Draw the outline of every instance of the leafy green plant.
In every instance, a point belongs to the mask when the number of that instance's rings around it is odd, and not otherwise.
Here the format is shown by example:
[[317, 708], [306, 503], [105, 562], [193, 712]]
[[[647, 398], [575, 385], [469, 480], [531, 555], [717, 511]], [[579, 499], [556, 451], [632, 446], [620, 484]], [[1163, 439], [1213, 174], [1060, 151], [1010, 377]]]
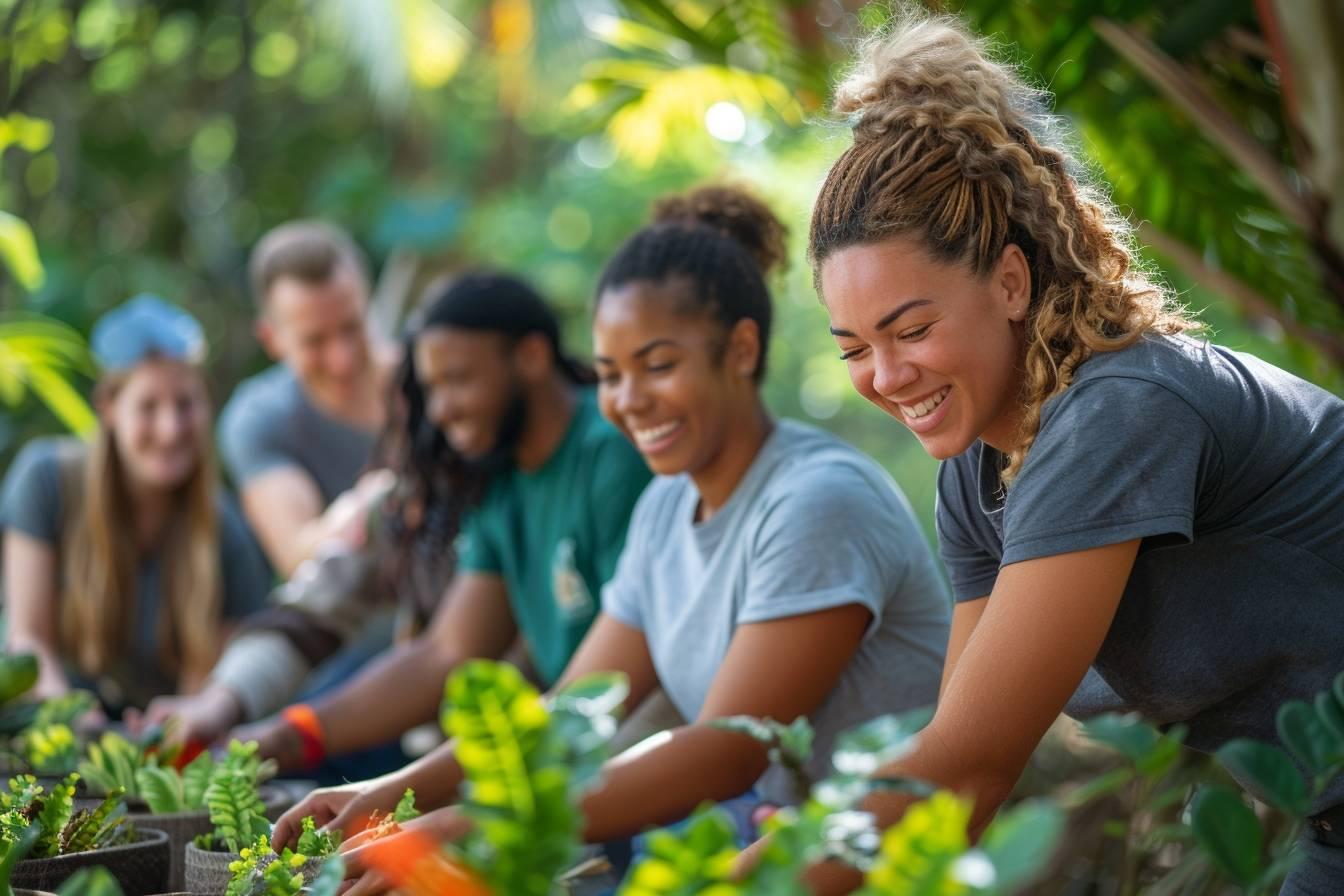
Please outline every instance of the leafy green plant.
[[0, 896], [14, 896], [10, 881], [14, 867], [20, 861], [25, 858], [41, 834], [41, 828], [34, 824], [30, 824], [17, 833], [12, 840], [5, 837], [0, 837]]
[[548, 707], [539, 694], [512, 665], [477, 660], [462, 667], [447, 680], [441, 722], [446, 733], [458, 742], [457, 755], [465, 772], [462, 809], [476, 827], [455, 849], [466, 865], [474, 869], [493, 892], [515, 896], [547, 896], [555, 891], [555, 877], [578, 856], [582, 819], [576, 804], [601, 768], [607, 740], [615, 727], [614, 713], [623, 702], [628, 689], [622, 676], [606, 675], [587, 677], [554, 697]]
[[117, 881], [107, 869], [100, 866], [93, 868], [80, 870], [65, 881], [57, 891], [57, 896], [125, 896]]
[[[763, 826], [771, 836], [754, 870], [743, 880], [734, 880], [732, 870], [738, 852], [733, 821], [718, 808], [701, 808], [681, 830], [662, 830], [647, 836], [648, 855], [628, 875], [620, 896], [668, 896], [712, 891], [723, 896], [804, 896], [808, 891], [798, 881], [806, 866], [824, 860], [839, 860], [865, 872], [864, 896], [917, 896], [952, 893], [1009, 894], [1038, 874], [1056, 846], [1064, 817], [1057, 808], [1029, 801], [997, 817], [978, 848], [971, 848], [966, 833], [972, 806], [957, 796], [910, 778], [872, 778], [873, 773], [907, 751], [931, 714], [923, 710], [877, 719], [839, 736], [832, 758], [836, 773], [811, 788], [812, 797], [801, 806], [779, 810]], [[805, 719], [788, 725], [735, 718], [718, 725], [772, 745], [772, 760], [784, 759], [798, 769], [806, 768], [812, 735]], [[909, 809], [901, 822], [879, 834], [870, 815], [857, 809], [860, 800], [877, 789], [896, 790], [924, 798]]]
[[[296, 845], [297, 852], [309, 857], [324, 857], [334, 854], [339, 847], [341, 840], [340, 831], [318, 831], [314, 820], [310, 815], [301, 820], [301, 832]], [[395, 813], [391, 817], [395, 820]]]
[[22, 755], [29, 768], [41, 775], [64, 775], [74, 770], [79, 761], [79, 744], [72, 729], [67, 724], [58, 724], [32, 727], [22, 735]]
[[26, 830], [35, 829], [38, 833], [30, 848], [36, 857], [52, 857], [97, 849], [127, 841], [134, 836], [134, 830], [126, 823], [124, 803], [121, 792], [113, 791], [95, 808], [75, 809], [74, 797], [78, 774], [73, 773], [52, 788], [50, 793], [31, 776], [22, 776], [10, 780], [7, 793], [0, 800], [0, 845], [10, 849], [24, 840]]
[[135, 771], [135, 779], [139, 794], [153, 814], [172, 814], [206, 809], [206, 793], [215, 765], [213, 758], [208, 752], [202, 752], [181, 771], [156, 765], [145, 765]]
[[246, 743], [234, 741], [229, 744], [227, 753], [216, 761], [203, 796], [214, 830], [196, 841], [199, 848], [237, 853], [258, 838], [269, 834], [270, 824], [265, 815], [265, 807], [257, 791], [258, 784], [275, 774], [276, 766], [273, 760], [261, 760], [258, 755], [258, 745], [255, 741]]
[[97, 741], [88, 745], [85, 759], [79, 763], [78, 770], [92, 793], [105, 794], [119, 789], [131, 798], [140, 796], [135, 772], [147, 763], [145, 750], [117, 733], [109, 731], [104, 733]]

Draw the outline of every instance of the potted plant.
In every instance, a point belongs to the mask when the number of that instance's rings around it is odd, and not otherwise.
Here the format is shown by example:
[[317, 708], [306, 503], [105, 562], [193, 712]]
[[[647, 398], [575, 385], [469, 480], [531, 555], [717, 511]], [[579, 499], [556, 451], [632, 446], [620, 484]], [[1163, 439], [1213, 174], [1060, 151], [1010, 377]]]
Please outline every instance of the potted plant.
[[7, 791], [0, 793], [0, 842], [12, 849], [15, 844], [24, 845], [28, 836], [34, 837], [27, 857], [15, 862], [9, 876], [13, 886], [49, 891], [82, 868], [104, 865], [125, 889], [139, 893], [161, 892], [165, 885], [169, 858], [166, 834], [153, 830], [137, 830], [127, 823], [124, 804], [119, 793], [111, 794], [95, 807], [75, 808], [75, 793], [78, 775], [73, 773], [49, 791], [32, 776], [21, 776], [10, 780]]
[[[87, 757], [80, 765], [80, 773], [90, 781], [90, 791], [103, 794], [119, 788], [126, 791], [131, 823], [165, 831], [169, 837], [172, 857], [169, 880], [172, 889], [181, 890], [185, 884], [185, 847], [195, 839], [214, 830], [205, 796], [218, 764], [210, 753], [202, 753], [180, 769], [173, 766], [179, 756], [175, 750], [156, 751], [152, 744], [135, 743], [113, 732], [107, 732], [96, 742], [89, 745]], [[262, 789], [263, 806], [269, 818], [280, 805], [281, 791], [270, 795]], [[274, 763], [256, 763], [257, 778], [268, 778], [274, 771]]]
[[274, 761], [262, 761], [257, 755], [257, 742], [242, 743], [235, 741], [229, 744], [227, 753], [214, 762], [204, 794], [211, 830], [186, 843], [184, 851], [184, 878], [186, 890], [200, 894], [223, 894], [231, 877], [230, 867], [242, 850], [270, 833], [270, 823], [266, 815], [266, 808], [257, 791], [262, 779], [275, 773]]

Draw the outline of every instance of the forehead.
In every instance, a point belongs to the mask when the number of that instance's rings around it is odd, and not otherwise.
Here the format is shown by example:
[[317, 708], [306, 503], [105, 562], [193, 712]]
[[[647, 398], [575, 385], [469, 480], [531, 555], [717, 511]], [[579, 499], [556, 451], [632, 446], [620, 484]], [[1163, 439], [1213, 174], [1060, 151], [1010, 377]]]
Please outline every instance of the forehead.
[[343, 323], [352, 318], [363, 316], [367, 302], [367, 292], [360, 277], [347, 267], [338, 267], [326, 281], [316, 283], [303, 281], [293, 277], [281, 277], [271, 287], [267, 295], [266, 314], [276, 324], [283, 327], [312, 328], [335, 322]]
[[881, 308], [914, 298], [936, 298], [956, 277], [966, 275], [955, 266], [935, 261], [912, 239], [898, 237], [876, 243], [851, 246], [835, 252], [822, 263], [819, 273], [822, 300], [833, 318], [839, 314], [864, 316]]
[[126, 374], [117, 390], [118, 394], [135, 397], [147, 397], [152, 394], [190, 392], [200, 391], [205, 386], [199, 370], [184, 362], [166, 358], [152, 358], [142, 361]]
[[634, 281], [603, 293], [599, 299], [594, 317], [594, 341], [596, 345], [628, 340], [643, 340], [654, 336], [675, 338], [691, 333], [700, 336], [702, 331], [714, 325], [707, 314], [687, 313], [688, 301], [684, 284], [673, 282], [655, 284], [647, 281]]
[[507, 340], [501, 333], [448, 327], [431, 327], [420, 333], [415, 340], [415, 364], [422, 374], [452, 367], [471, 367], [503, 356]]

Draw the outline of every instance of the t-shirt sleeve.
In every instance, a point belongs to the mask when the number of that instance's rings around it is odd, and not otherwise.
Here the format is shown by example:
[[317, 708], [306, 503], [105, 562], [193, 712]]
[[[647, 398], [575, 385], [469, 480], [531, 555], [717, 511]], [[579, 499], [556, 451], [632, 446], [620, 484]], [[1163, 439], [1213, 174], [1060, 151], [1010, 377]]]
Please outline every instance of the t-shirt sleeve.
[[19, 453], [6, 474], [0, 496], [0, 528], [13, 528], [31, 537], [50, 544], [56, 544], [60, 539], [61, 519], [60, 469], [56, 441], [49, 439], [42, 439], [30, 443]]
[[458, 556], [457, 571], [462, 573], [471, 572], [498, 574], [503, 570], [502, 561], [498, 551], [489, 536], [489, 528], [486, 523], [487, 508], [483, 505], [469, 514], [463, 522], [456, 546]]
[[926, 550], [925, 545], [894, 544], [890, 534], [908, 528], [900, 523], [903, 506], [893, 483], [867, 475], [847, 463], [816, 459], [807, 470], [781, 477], [781, 491], [765, 503], [761, 516], [744, 536], [750, 539], [747, 590], [736, 620], [741, 624], [766, 621], [853, 604], [863, 604], [874, 615], [869, 631], [876, 630], [888, 599], [898, 593], [911, 565], [910, 550]]
[[643, 631], [645, 627], [642, 610], [643, 600], [649, 566], [646, 560], [649, 539], [654, 537], [656, 517], [652, 507], [663, 502], [669, 489], [666, 481], [660, 480], [649, 485], [644, 491], [631, 515], [627, 535], [613, 574], [601, 589], [601, 609], [603, 613], [633, 628]]
[[1214, 486], [1222, 455], [1211, 426], [1187, 401], [1163, 385], [1135, 378], [1107, 377], [1071, 386], [1043, 416], [1043, 425], [1005, 502], [1003, 565], [1148, 537], [1169, 537], [1190, 542], [1200, 495]]
[[220, 417], [218, 440], [222, 460], [232, 482], [239, 489], [245, 488], [249, 481], [262, 474], [278, 467], [298, 465], [290, 449], [285, 446], [276, 426], [275, 415], [260, 405], [260, 398], [255, 391], [245, 388], [228, 403]]
[[231, 495], [226, 493], [219, 498], [219, 522], [220, 558], [223, 582], [223, 617], [232, 620], [239, 619], [265, 607], [274, 579], [272, 571], [264, 555]]
[[642, 457], [624, 437], [613, 431], [597, 448], [594, 454], [591, 509], [593, 571], [599, 580], [588, 584], [596, 594], [615, 572], [627, 537], [633, 512], [652, 475]]
[[1000, 565], [995, 537], [979, 506], [979, 501], [973, 484], [976, 465], [963, 457], [941, 463], [938, 474], [935, 519], [939, 551], [957, 602], [973, 600], [989, 595], [996, 581]]

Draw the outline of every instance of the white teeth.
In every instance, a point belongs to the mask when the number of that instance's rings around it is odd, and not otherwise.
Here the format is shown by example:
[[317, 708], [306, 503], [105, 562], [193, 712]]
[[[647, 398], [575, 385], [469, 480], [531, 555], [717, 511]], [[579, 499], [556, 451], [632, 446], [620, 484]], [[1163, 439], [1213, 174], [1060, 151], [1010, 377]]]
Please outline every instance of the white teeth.
[[635, 429], [634, 433], [637, 443], [642, 444], [650, 444], [656, 442], [670, 434], [680, 425], [679, 421], [673, 421], [655, 427], [644, 429]]
[[940, 405], [950, 391], [950, 386], [944, 388], [928, 399], [915, 405], [898, 405], [905, 416], [914, 419], [920, 418], [930, 413]]

